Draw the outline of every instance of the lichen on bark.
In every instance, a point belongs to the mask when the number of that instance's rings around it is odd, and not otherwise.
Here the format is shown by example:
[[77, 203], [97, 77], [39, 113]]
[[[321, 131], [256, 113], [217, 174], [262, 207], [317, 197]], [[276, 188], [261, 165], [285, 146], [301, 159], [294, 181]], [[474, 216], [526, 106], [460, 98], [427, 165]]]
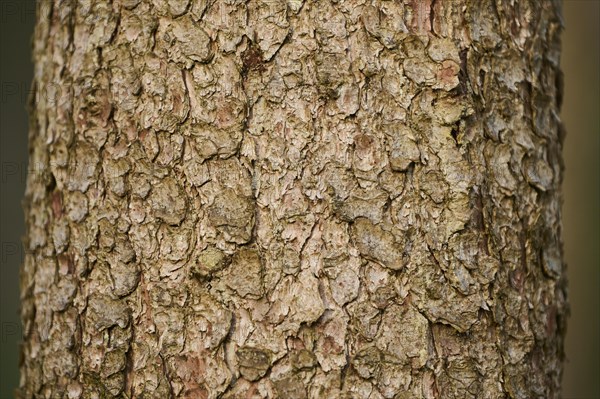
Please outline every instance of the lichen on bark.
[[45, 173], [30, 173], [26, 190], [27, 248], [21, 279], [23, 338], [19, 398], [167, 397], [172, 398], [559, 398], [567, 308], [560, 219], [563, 129], [559, 118], [561, 10], [557, 1], [458, 0], [454, 1], [409, 0], [281, 1], [128, 0], [72, 2], [56, 0], [39, 11], [33, 46], [35, 65], [34, 91], [41, 92], [51, 84], [60, 89], [56, 97], [32, 95], [29, 161]]

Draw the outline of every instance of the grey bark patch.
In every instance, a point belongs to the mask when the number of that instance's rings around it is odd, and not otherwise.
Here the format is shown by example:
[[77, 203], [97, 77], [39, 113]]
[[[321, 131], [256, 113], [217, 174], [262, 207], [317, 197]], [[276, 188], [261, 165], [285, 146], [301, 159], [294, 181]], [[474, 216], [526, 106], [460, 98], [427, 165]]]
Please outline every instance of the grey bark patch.
[[444, 372], [439, 378], [438, 382], [440, 394], [451, 399], [465, 398], [474, 399], [480, 396], [482, 386], [480, 376], [477, 371], [476, 366], [472, 360], [456, 360], [450, 361]]
[[66, 213], [70, 220], [76, 223], [81, 222], [85, 218], [88, 213], [88, 200], [86, 196], [82, 192], [76, 191], [66, 195], [66, 199], [65, 203]]
[[267, 350], [251, 347], [241, 347], [236, 352], [240, 369], [240, 372], [243, 377], [251, 381], [256, 381], [265, 375], [271, 365], [271, 353]]
[[530, 184], [542, 191], [548, 191], [552, 187], [553, 179], [553, 172], [549, 165], [545, 161], [541, 159], [528, 159], [530, 158], [524, 160], [524, 173], [527, 180]]
[[225, 284], [239, 295], [243, 297], [247, 296], [257, 298], [263, 296], [263, 277], [264, 269], [260, 255], [256, 249], [242, 248], [232, 256], [231, 264], [223, 277]]
[[435, 171], [429, 171], [421, 174], [417, 177], [419, 181], [419, 185], [422, 191], [427, 195], [437, 204], [442, 204], [447, 197], [450, 193], [449, 187], [441, 172]]
[[382, 263], [385, 266], [393, 270], [399, 270], [404, 267], [403, 253], [400, 249], [401, 245], [396, 242], [393, 234], [374, 224], [366, 218], [357, 218], [351, 227], [352, 238], [361, 254], [366, 257]]
[[130, 315], [130, 310], [126, 303], [120, 300], [115, 300], [104, 294], [97, 294], [90, 296], [87, 307], [88, 316], [94, 328], [100, 330], [100, 331], [116, 325], [123, 328], [129, 323]]
[[208, 61], [213, 57], [210, 38], [205, 31], [187, 16], [173, 20], [162, 20], [157, 32], [157, 43], [158, 49], [165, 51], [168, 58], [186, 68], [190, 68], [195, 62], [199, 62], [203, 63]]
[[265, 60], [270, 60], [275, 55], [282, 45], [290, 30], [287, 14], [287, 6], [286, 2], [275, 2], [267, 0], [261, 0], [249, 4], [249, 24], [259, 47], [264, 55]]
[[136, 289], [140, 279], [140, 267], [134, 263], [125, 263], [121, 261], [118, 261], [110, 264], [110, 273], [112, 278], [114, 294], [120, 297], [128, 295]]
[[152, 188], [149, 201], [156, 217], [171, 225], [176, 225], [180, 224], [186, 214], [187, 208], [187, 204], [186, 197], [182, 189], [175, 179], [171, 177], [165, 177]]
[[96, 149], [84, 142], [78, 142], [75, 148], [74, 155], [70, 160], [67, 171], [67, 182], [66, 187], [70, 190], [74, 191], [76, 190], [85, 193], [90, 186], [95, 182], [99, 166], [99, 157]]
[[380, 172], [384, 165], [384, 158], [380, 157], [381, 151], [381, 142], [377, 136], [366, 134], [359, 134], [354, 137], [354, 151], [353, 164], [354, 172], [357, 177], [369, 180], [377, 179], [375, 178]]
[[388, 199], [388, 195], [384, 192], [379, 190], [362, 190], [358, 189], [353, 191], [349, 197], [343, 200], [338, 200], [334, 199], [334, 208], [342, 220], [348, 221], [352, 221], [357, 218], [362, 217], [370, 219], [374, 223], [379, 223], [382, 219], [383, 209]]
[[354, 355], [351, 362], [352, 366], [361, 377], [365, 379], [368, 379], [377, 375], [382, 364], [383, 358], [381, 351], [374, 346], [368, 346]]
[[162, 130], [172, 132], [176, 129], [176, 127], [186, 120], [190, 111], [190, 100], [187, 94], [187, 89], [180, 69], [176, 65], [156, 56], [148, 56], [144, 58], [146, 63], [141, 77], [142, 89], [136, 110], [140, 119], [140, 126], [144, 129]]
[[70, 236], [70, 229], [65, 219], [61, 221], [56, 223], [52, 231], [52, 236], [55, 249], [57, 253], [61, 253], [65, 251], [66, 247], [67, 247]]
[[381, 319], [381, 312], [373, 306], [367, 301], [361, 300], [363, 301], [358, 300], [348, 304], [348, 309], [351, 320], [352, 328], [360, 335], [369, 340], [373, 340], [378, 330]]
[[234, 315], [232, 311], [228, 309], [214, 297], [205, 292], [201, 293], [195, 293], [191, 299], [191, 308], [193, 312], [188, 319], [187, 325], [190, 330], [186, 338], [189, 348], [202, 347], [210, 350], [217, 349], [226, 339], [233, 327], [233, 319]]
[[290, 355], [290, 362], [292, 366], [295, 370], [302, 370], [311, 369], [315, 367], [317, 363], [315, 356], [312, 352], [306, 349], [301, 349], [300, 351], [294, 352]]
[[209, 247], [201, 252], [196, 260], [196, 263], [192, 269], [192, 273], [196, 274], [201, 278], [210, 278], [215, 273], [221, 270], [229, 264], [230, 260], [222, 251], [214, 247]]
[[217, 194], [212, 205], [208, 209], [209, 218], [211, 222], [224, 236], [226, 240], [236, 243], [241, 244], [247, 243], [251, 238], [252, 230], [254, 226], [254, 204], [247, 198], [238, 194], [233, 189], [225, 189]]
[[544, 272], [551, 278], [557, 278], [561, 274], [563, 266], [562, 259], [560, 251], [555, 245], [551, 247], [542, 249], [542, 263]]
[[378, 349], [397, 358], [401, 362], [405, 364], [411, 361], [415, 367], [423, 367], [428, 359], [428, 333], [429, 329], [428, 320], [410, 305], [407, 310], [402, 308], [397, 305], [390, 305], [384, 312], [378, 335], [375, 342]]
[[298, 376], [292, 375], [280, 380], [274, 381], [275, 388], [279, 397], [283, 398], [296, 399], [306, 399], [307, 395], [306, 388], [304, 383]]
[[183, 227], [177, 227], [166, 225], [162, 225], [159, 229], [157, 236], [160, 243], [160, 247], [159, 252], [162, 259], [174, 262], [178, 262], [186, 259], [190, 250], [192, 243], [192, 233], [190, 229]]
[[62, 278], [58, 283], [51, 288], [50, 299], [51, 297], [51, 306], [54, 311], [64, 311], [71, 304], [74, 297], [76, 293], [77, 286], [73, 278]]
[[384, 130], [387, 136], [389, 151], [388, 156], [391, 168], [395, 171], [403, 172], [407, 170], [411, 164], [419, 162], [420, 158], [420, 152], [413, 133], [405, 124], [393, 124], [391, 125], [387, 125]]

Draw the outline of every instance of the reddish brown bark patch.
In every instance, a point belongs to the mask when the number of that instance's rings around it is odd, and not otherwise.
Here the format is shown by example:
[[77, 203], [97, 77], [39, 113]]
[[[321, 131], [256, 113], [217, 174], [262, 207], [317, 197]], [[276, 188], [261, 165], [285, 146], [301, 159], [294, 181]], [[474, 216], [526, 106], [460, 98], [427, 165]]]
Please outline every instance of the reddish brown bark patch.
[[411, 8], [412, 8], [413, 12], [412, 20], [409, 27], [413, 33], [423, 34], [432, 31], [432, 15], [431, 17], [432, 0], [413, 0], [408, 3]]

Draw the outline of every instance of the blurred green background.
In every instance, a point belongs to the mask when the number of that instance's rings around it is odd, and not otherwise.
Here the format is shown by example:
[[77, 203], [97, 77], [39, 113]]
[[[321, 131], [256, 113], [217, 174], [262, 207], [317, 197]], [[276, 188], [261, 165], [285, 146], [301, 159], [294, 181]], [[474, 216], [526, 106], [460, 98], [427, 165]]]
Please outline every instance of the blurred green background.
[[[565, 74], [565, 95], [562, 114], [568, 132], [564, 152], [566, 167], [563, 216], [565, 249], [568, 271], [571, 312], [566, 342], [567, 359], [562, 396], [567, 399], [600, 398], [600, 321], [599, 296], [600, 278], [600, 161], [600, 2], [596, 0], [565, 0], [563, 6], [566, 28], [563, 34], [562, 68]], [[24, 230], [21, 200], [23, 195], [27, 168], [27, 115], [25, 109], [32, 73], [30, 58], [31, 37], [35, 16], [35, 3], [30, 0], [0, 0], [0, 46], [1, 51], [0, 80], [1, 84], [0, 103], [1, 226], [0, 235], [1, 252], [0, 287], [0, 398], [13, 398], [12, 392], [18, 384], [18, 346], [21, 331], [18, 319], [18, 269], [23, 257], [20, 242]]]

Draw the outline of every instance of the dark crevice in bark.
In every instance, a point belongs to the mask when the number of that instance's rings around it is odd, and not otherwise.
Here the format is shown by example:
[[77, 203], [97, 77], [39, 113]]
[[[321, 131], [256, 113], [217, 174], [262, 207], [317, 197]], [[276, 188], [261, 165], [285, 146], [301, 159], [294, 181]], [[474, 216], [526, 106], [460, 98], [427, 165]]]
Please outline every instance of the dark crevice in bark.
[[435, 11], [436, 0], [431, 0], [430, 5], [429, 21], [430, 25], [429, 29], [433, 34], [437, 34], [436, 33], [434, 29]]
[[459, 124], [458, 122], [452, 126], [450, 134], [453, 139], [455, 143], [457, 148], [460, 147], [460, 144], [458, 140], [459, 132]]

